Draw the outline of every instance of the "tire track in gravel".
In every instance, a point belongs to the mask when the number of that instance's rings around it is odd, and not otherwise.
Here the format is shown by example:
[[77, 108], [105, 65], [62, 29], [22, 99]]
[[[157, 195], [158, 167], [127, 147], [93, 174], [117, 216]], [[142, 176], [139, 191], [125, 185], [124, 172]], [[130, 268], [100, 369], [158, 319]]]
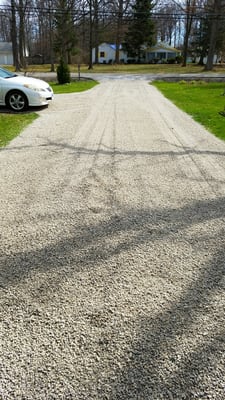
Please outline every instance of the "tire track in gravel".
[[[89, 198], [88, 193], [92, 193], [91, 199], [92, 205], [90, 209], [94, 212], [104, 212], [106, 207], [107, 212], [112, 207], [115, 200], [114, 189], [118, 184], [114, 173], [115, 155], [115, 132], [117, 123], [116, 118], [116, 107], [112, 99], [115, 90], [112, 87], [110, 91], [110, 96], [104, 96], [104, 103], [101, 107], [101, 115], [105, 117], [104, 120], [100, 118], [98, 123], [95, 127], [95, 131], [93, 135], [95, 139], [95, 150], [90, 150], [90, 154], [93, 151], [92, 162], [82, 185], [84, 186], [84, 195], [87, 199]], [[92, 204], [96, 201], [95, 205]]]

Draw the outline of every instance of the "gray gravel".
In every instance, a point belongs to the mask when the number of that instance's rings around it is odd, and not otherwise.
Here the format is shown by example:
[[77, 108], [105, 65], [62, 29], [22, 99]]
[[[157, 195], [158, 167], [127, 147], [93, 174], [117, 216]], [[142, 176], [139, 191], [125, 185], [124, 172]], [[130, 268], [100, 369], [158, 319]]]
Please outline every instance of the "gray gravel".
[[1, 309], [0, 342], [0, 400], [131, 400], [158, 400], [225, 399], [224, 337], [225, 205], [225, 145], [178, 109], [146, 82], [122, 80], [106, 81], [86, 93], [57, 96], [48, 109], [40, 111], [40, 117], [5, 148], [0, 151], [0, 305]]

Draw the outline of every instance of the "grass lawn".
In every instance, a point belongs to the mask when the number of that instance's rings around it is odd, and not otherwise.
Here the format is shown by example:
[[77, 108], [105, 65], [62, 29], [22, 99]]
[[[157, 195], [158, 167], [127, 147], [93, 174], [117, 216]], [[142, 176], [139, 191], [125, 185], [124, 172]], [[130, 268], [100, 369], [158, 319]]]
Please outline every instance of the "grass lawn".
[[[196, 74], [205, 72], [204, 67], [196, 64], [189, 64], [185, 67], [183, 67], [179, 64], [144, 64], [108, 65], [98, 64], [100, 65], [94, 65], [92, 70], [87, 70], [87, 66], [82, 66], [81, 72], [96, 73], [122, 73], [153, 74], [158, 74], [156, 75], [165, 74], [185, 74], [189, 73]], [[212, 71], [206, 73], [212, 75], [210, 74], [218, 73], [225, 74], [225, 64], [214, 67]], [[72, 72], [76, 72], [76, 66], [70, 68]]]
[[90, 80], [86, 81], [84, 81], [80, 80], [82, 81], [77, 81], [62, 85], [59, 84], [55, 82], [51, 82], [50, 84], [55, 94], [69, 93], [80, 92], [88, 90], [92, 88], [96, 85], [98, 84], [98, 82]]
[[6, 145], [24, 129], [24, 128], [38, 117], [38, 115], [34, 113], [21, 114], [17, 114], [13, 113], [14, 114], [9, 114], [1, 113], [0, 111], [0, 147], [2, 147]]
[[225, 96], [223, 95], [225, 88], [225, 83], [210, 83], [198, 81], [186, 82], [183, 81], [175, 83], [158, 81], [151, 83], [158, 88], [164, 95], [180, 108], [192, 116], [195, 120], [203, 125], [211, 132], [221, 139], [225, 140], [225, 117], [219, 114], [220, 112], [224, 112], [225, 102]]
[[[196, 64], [189, 64], [185, 67], [183, 67], [179, 64], [115, 64], [111, 65], [107, 64], [103, 64], [93, 65], [93, 69], [89, 70], [87, 64], [81, 64], [80, 69], [81, 74], [84, 73], [90, 73], [94, 75], [96, 73], [139, 73], [137, 74], [146, 73], [160, 74], [163, 73], [175, 73], [173, 74], [179, 73], [183, 74], [190, 73], [197, 73], [204, 72], [204, 67]], [[51, 67], [48, 63], [43, 65], [29, 65], [25, 71], [32, 72], [50, 72]], [[213, 71], [209, 73], [214, 75], [214, 72], [225, 74], [225, 64], [220, 65], [215, 65]], [[69, 65], [70, 71], [74, 73], [78, 73], [78, 64], [73, 64]], [[6, 68], [13, 70], [12, 65]]]

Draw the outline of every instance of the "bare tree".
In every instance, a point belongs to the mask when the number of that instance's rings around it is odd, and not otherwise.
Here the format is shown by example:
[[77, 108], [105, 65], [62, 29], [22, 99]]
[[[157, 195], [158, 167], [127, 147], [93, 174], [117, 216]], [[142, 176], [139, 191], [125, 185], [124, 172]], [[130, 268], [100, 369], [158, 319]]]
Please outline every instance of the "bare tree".
[[125, 35], [127, 31], [127, 23], [125, 23], [125, 21], [126, 17], [131, 5], [131, 0], [114, 0], [109, 2], [109, 8], [113, 17], [113, 24], [115, 28], [115, 35], [114, 33], [115, 40], [114, 40], [116, 48], [115, 55], [115, 62], [118, 64], [120, 61], [120, 47], [125, 37]]
[[160, 41], [170, 43], [168, 44], [176, 46], [178, 41], [180, 43], [180, 24], [181, 10], [179, 6], [171, 0], [165, 4], [158, 3], [160, 4], [155, 8], [155, 15], [156, 13], [155, 22], [156, 36]]
[[11, 26], [10, 22], [11, 18], [11, 15], [8, 8], [4, 9], [1, 9], [0, 14], [0, 40], [4, 42], [10, 42], [11, 40]]

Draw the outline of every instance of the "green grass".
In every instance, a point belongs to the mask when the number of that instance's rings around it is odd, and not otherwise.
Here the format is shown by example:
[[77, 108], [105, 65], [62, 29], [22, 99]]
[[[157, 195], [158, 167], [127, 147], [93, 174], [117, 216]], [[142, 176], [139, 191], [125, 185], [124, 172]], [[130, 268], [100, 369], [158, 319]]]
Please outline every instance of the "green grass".
[[55, 82], [50, 82], [50, 84], [55, 94], [69, 93], [80, 92], [88, 90], [92, 88], [99, 83], [98, 82], [90, 80], [86, 81], [79, 80], [81, 81], [74, 81], [70, 83], [61, 85]]
[[195, 120], [203, 125], [211, 132], [221, 139], [225, 140], [225, 117], [219, 114], [220, 112], [224, 112], [225, 102], [225, 96], [223, 95], [225, 88], [224, 83], [211, 83], [195, 81], [187, 82], [182, 81], [177, 83], [171, 83], [158, 81], [151, 83], [158, 88], [164, 95], [180, 108], [192, 116]]
[[[96, 65], [93, 65], [93, 69], [88, 70], [86, 65], [81, 66], [81, 72], [87, 72], [94, 75], [96, 73], [122, 73], [130, 74], [134, 73], [143, 74], [149, 73], [151, 74], [174, 73], [198, 73], [203, 71], [203, 67], [192, 64], [188, 65], [185, 68], [180, 65], [175, 64], [171, 65], [167, 64], [125, 64], [111, 65], [100, 64]], [[72, 73], [77, 71], [77, 67], [75, 65], [70, 67]]]
[[29, 124], [37, 118], [37, 114], [33, 113], [21, 114], [6, 114], [0, 113], [0, 147], [2, 147], [6, 145], [14, 138]]
[[[140, 73], [138, 74], [145, 73], [159, 74], [166, 73], [197, 73], [204, 72], [204, 67], [200, 66], [196, 64], [189, 64], [185, 67], [183, 67], [179, 64], [122, 64], [112, 64], [114, 65], [103, 64], [93, 65], [93, 69], [89, 70], [87, 64], [81, 64], [80, 68], [81, 76], [83, 72], [84, 73], [89, 73], [94, 75], [96, 73]], [[26, 71], [31, 72], [50, 72], [51, 67], [48, 63], [43, 65], [29, 65], [26, 69]], [[225, 73], [225, 63], [220, 65], [216, 65], [211, 73], [217, 72], [218, 73]], [[69, 65], [70, 71], [74, 73], [78, 73], [78, 64]], [[12, 66], [6, 67], [11, 70], [14, 70]]]

